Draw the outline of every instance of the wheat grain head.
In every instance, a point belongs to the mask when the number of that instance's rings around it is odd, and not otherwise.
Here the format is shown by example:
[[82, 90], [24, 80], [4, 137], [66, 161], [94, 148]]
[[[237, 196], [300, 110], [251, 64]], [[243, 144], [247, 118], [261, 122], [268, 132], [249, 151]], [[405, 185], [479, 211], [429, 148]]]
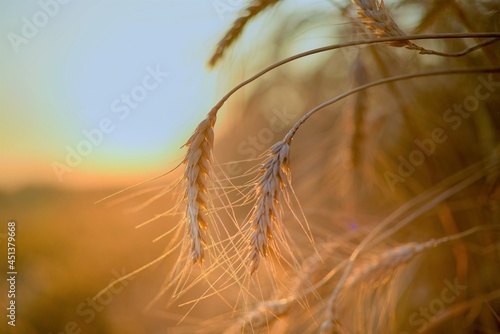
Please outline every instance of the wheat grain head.
[[254, 0], [246, 9], [243, 14], [234, 22], [232, 26], [218, 44], [215, 51], [209, 61], [210, 66], [215, 66], [222, 57], [224, 53], [239, 37], [242, 33], [247, 24], [254, 18], [268, 8], [275, 4], [280, 0]]
[[[376, 36], [380, 38], [389, 37], [402, 37], [407, 35], [397, 24], [385, 7], [384, 0], [351, 0], [358, 7], [357, 11], [358, 15], [366, 27], [374, 32]], [[397, 47], [405, 47], [412, 50], [427, 51], [421, 47], [409, 41], [404, 40], [402, 41], [395, 41], [386, 43], [389, 45]]]
[[191, 242], [190, 256], [194, 264], [198, 262], [202, 263], [204, 256], [204, 246], [206, 242], [205, 234], [207, 229], [207, 208], [209, 204], [208, 192], [207, 191], [210, 180], [210, 175], [214, 134], [213, 127], [215, 123], [216, 119], [214, 115], [208, 115], [198, 126], [185, 145], [188, 149], [184, 160], [185, 166], [185, 170], [184, 177], [187, 187], [184, 198], [187, 202], [186, 214], [185, 215], [187, 231]]
[[269, 252], [270, 245], [276, 234], [282, 235], [281, 214], [279, 203], [283, 198], [284, 187], [288, 180], [289, 170], [289, 157], [290, 147], [287, 143], [280, 141], [271, 148], [269, 156], [261, 167], [256, 187], [256, 201], [251, 219], [251, 227], [252, 231], [250, 239], [250, 272], [253, 273], [258, 267], [261, 257], [266, 257]]

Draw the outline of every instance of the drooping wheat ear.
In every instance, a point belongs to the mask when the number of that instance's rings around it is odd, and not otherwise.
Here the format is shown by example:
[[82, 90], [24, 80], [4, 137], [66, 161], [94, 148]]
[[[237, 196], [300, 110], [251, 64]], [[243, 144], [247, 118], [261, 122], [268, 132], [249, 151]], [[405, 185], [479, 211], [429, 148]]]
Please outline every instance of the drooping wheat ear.
[[209, 65], [213, 67], [222, 57], [224, 53], [239, 37], [248, 23], [249, 22], [265, 10], [270, 7], [277, 3], [280, 0], [253, 0], [250, 5], [246, 9], [243, 15], [238, 18], [224, 36], [219, 42], [214, 53], [209, 61]]
[[[359, 16], [367, 28], [373, 31], [377, 37], [381, 38], [390, 37], [403, 37], [407, 35], [396, 23], [392, 18], [386, 8], [383, 0], [351, 0], [358, 7], [357, 12]], [[405, 40], [393, 41], [386, 44], [397, 47], [404, 47], [412, 50], [416, 50], [426, 54], [427, 50], [409, 41]]]
[[280, 141], [271, 148], [269, 156], [263, 164], [260, 169], [255, 192], [256, 198], [256, 203], [253, 208], [251, 219], [250, 254], [250, 272], [253, 273], [258, 267], [261, 257], [265, 257], [268, 255], [272, 240], [277, 234], [282, 235], [281, 211], [279, 202], [284, 198], [283, 193], [285, 185], [288, 181], [289, 171], [289, 157], [290, 147], [288, 143]]
[[207, 209], [209, 202], [207, 190], [210, 179], [211, 161], [214, 136], [213, 128], [216, 120], [215, 115], [209, 114], [198, 126], [193, 134], [185, 144], [188, 148], [184, 162], [186, 166], [184, 176], [187, 188], [185, 194], [185, 198], [187, 202], [186, 215], [185, 215], [187, 231], [191, 242], [190, 257], [194, 263], [203, 261], [204, 257], [205, 233], [207, 226]]
[[[390, 274], [390, 273], [398, 267], [407, 263], [424, 251], [452, 241], [457, 240], [478, 232], [500, 228], [500, 225], [481, 225], [459, 233], [437, 239], [432, 239], [422, 243], [410, 242], [388, 250], [376, 256], [372, 256], [355, 267], [345, 281], [342, 290], [344, 291], [355, 286], [360, 283], [371, 283], [377, 280], [382, 284], [388, 282], [385, 280]], [[329, 318], [323, 323], [322, 327], [331, 328], [336, 321], [337, 299], [338, 293], [334, 291], [328, 303]]]
[[344, 288], [345, 289], [351, 288], [362, 281], [365, 282], [377, 279], [381, 280], [388, 276], [392, 270], [406, 263], [425, 250], [435, 246], [436, 246], [437, 240], [430, 240], [430, 241], [423, 243], [410, 242], [388, 250], [374, 257], [370, 256], [368, 260], [364, 261], [354, 268], [350, 275], [347, 279]]
[[[376, 280], [384, 281], [391, 271], [399, 266], [408, 262], [418, 254], [427, 249], [437, 245], [438, 241], [433, 239], [427, 242], [421, 243], [411, 242], [391, 249], [375, 256], [355, 267], [347, 278], [343, 287], [344, 291], [356, 285], [361, 282], [373, 282]], [[322, 333], [335, 332], [333, 329], [339, 327], [340, 323], [336, 317], [337, 311], [337, 294], [333, 293], [328, 303], [328, 316], [321, 326]]]

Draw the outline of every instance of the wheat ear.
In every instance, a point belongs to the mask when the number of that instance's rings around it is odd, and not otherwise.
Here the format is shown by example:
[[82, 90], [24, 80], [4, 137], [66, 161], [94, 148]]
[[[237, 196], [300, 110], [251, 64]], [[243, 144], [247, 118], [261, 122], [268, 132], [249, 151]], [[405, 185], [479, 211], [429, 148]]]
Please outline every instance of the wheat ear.
[[[383, 0], [351, 0], [358, 8], [357, 12], [363, 23], [368, 29], [373, 31], [378, 38], [399, 37], [405, 37], [407, 35], [397, 24], [392, 18], [386, 8]], [[491, 39], [480, 43], [470, 48], [458, 53], [450, 53], [442, 52], [426, 49], [407, 40], [390, 41], [386, 44], [397, 47], [404, 47], [411, 50], [419, 51], [420, 54], [433, 55], [447, 57], [454, 57], [461, 56], [468, 53], [497, 41], [496, 39]]]
[[187, 202], [186, 215], [185, 215], [187, 231], [191, 242], [190, 256], [194, 264], [198, 262], [202, 263], [204, 256], [205, 232], [207, 229], [207, 208], [209, 204], [208, 194], [207, 191], [210, 178], [211, 163], [214, 134], [213, 129], [216, 119], [215, 115], [209, 114], [198, 126], [185, 145], [188, 149], [184, 160], [185, 166], [184, 178], [187, 184], [187, 188], [185, 194], [185, 199]]
[[269, 156], [260, 168], [260, 170], [255, 192], [256, 198], [256, 203], [253, 209], [251, 219], [250, 254], [250, 270], [252, 274], [258, 267], [261, 257], [267, 257], [273, 237], [277, 234], [281, 234], [282, 228], [280, 219], [281, 217], [279, 202], [283, 197], [283, 191], [289, 175], [289, 157], [290, 147], [287, 143], [280, 141], [271, 148]]
[[[406, 36], [406, 33], [398, 26], [389, 13], [386, 8], [383, 0], [351, 0], [358, 7], [357, 11], [358, 15], [367, 28], [373, 31], [377, 37], [381, 38], [388, 37], [401, 37]], [[393, 41], [386, 44], [397, 47], [405, 47], [412, 50], [417, 50], [423, 52], [427, 51], [426, 49], [422, 48], [407, 40], [403, 40], [399, 41]]]
[[346, 281], [344, 289], [347, 289], [354, 286], [362, 281], [364, 282], [385, 277], [387, 273], [401, 265], [407, 263], [417, 255], [425, 250], [438, 245], [439, 242], [435, 240], [430, 240], [430, 241], [423, 243], [410, 242], [385, 251], [375, 257], [371, 257], [366, 261], [355, 267]]
[[[344, 291], [355, 286], [361, 282], [371, 282], [377, 279], [382, 280], [389, 275], [389, 272], [402, 265], [407, 263], [425, 250], [436, 247], [442, 244], [463, 238], [467, 236], [478, 232], [500, 228], [500, 225], [485, 226], [477, 226], [460, 233], [436, 239], [432, 239], [422, 243], [410, 242], [388, 250], [369, 259], [363, 263], [355, 267], [345, 281], [343, 288]], [[338, 294], [334, 291], [328, 303], [330, 317], [323, 323], [322, 327], [327, 328], [332, 327], [334, 322], [336, 322], [335, 313]]]
[[385, 251], [375, 257], [371, 257], [366, 261], [355, 267], [347, 278], [343, 290], [348, 289], [361, 282], [368, 282], [371, 280], [383, 278], [390, 271], [399, 266], [409, 262], [416, 256], [426, 250], [448, 242], [460, 239], [477, 232], [491, 230], [500, 228], [500, 225], [484, 225], [474, 227], [460, 233], [436, 239], [432, 239], [422, 243], [410, 242]]
[[280, 0], [254, 0], [246, 9], [243, 15], [238, 18], [224, 36], [219, 42], [214, 53], [209, 61], [209, 66], [215, 66], [222, 57], [224, 53], [239, 37], [242, 33], [245, 27], [250, 21], [261, 13], [268, 8], [275, 4]]
[[[344, 291], [352, 287], [361, 282], [370, 282], [376, 279], [384, 280], [391, 270], [403, 264], [408, 262], [418, 254], [427, 249], [435, 246], [440, 243], [433, 239], [424, 243], [410, 242], [406, 244], [390, 249], [358, 266], [354, 268], [346, 280], [343, 289]], [[328, 303], [329, 317], [321, 324], [321, 333], [333, 332], [337, 331], [340, 323], [336, 317], [337, 303], [337, 295], [334, 291]]]

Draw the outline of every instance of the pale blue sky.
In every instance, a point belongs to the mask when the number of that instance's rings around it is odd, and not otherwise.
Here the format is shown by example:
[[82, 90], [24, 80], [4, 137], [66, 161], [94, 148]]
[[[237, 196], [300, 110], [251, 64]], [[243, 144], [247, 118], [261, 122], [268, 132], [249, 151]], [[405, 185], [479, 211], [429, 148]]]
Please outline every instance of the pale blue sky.
[[[217, 71], [207, 71], [205, 64], [214, 46], [237, 14], [242, 1], [231, 1], [225, 12], [217, 12], [212, 1], [132, 0], [40, 0], [0, 0], [0, 54], [1, 148], [4, 164], [3, 183], [9, 183], [26, 169], [43, 175], [39, 180], [49, 182], [57, 179], [52, 171], [51, 163], [55, 161], [65, 164], [68, 145], [75, 150], [81, 141], [86, 139], [81, 130], [95, 129], [104, 118], [113, 121], [113, 128], [67, 177], [69, 182], [80, 173], [121, 166], [126, 170], [170, 161], [169, 154], [177, 151], [216, 99]], [[141, 100], [122, 120], [123, 114], [113, 112], [113, 101], [116, 108], [126, 106], [121, 100], [123, 94], [130, 95], [134, 87]], [[159, 83], [149, 79], [149, 85], [155, 86], [144, 99], [138, 94], [149, 69], [168, 73]], [[36, 175], [28, 175], [27, 180], [37, 181]]]
[[[220, 38], [238, 16], [246, 1], [238, 0], [0, 0], [0, 97], [1, 119], [0, 144], [1, 156], [0, 187], [18, 187], [33, 183], [56, 183], [71, 186], [116, 180], [133, 175], [139, 180], [151, 174], [159, 174], [183, 154], [179, 149], [199, 122], [226, 90], [220, 83], [243, 79], [254, 73], [254, 60], [264, 49], [257, 47], [272, 27], [274, 8], [250, 25], [250, 41], [244, 36], [236, 48], [225, 56], [241, 72], [229, 74], [229, 69], [209, 71], [206, 63]], [[319, 4], [326, 8], [333, 8], [327, 0], [288, 0], [278, 10], [297, 10], [298, 5], [309, 7]], [[97, 130], [103, 121], [109, 131], [96, 139], [99, 143], [88, 146], [88, 139], [83, 132]], [[301, 47], [294, 52], [321, 45], [325, 40], [300, 36]], [[68, 163], [68, 152], [81, 149], [88, 153], [72, 165]], [[55, 173], [54, 163], [70, 168], [71, 172]], [[155, 70], [164, 74], [154, 75]], [[238, 57], [246, 52], [247, 57]]]

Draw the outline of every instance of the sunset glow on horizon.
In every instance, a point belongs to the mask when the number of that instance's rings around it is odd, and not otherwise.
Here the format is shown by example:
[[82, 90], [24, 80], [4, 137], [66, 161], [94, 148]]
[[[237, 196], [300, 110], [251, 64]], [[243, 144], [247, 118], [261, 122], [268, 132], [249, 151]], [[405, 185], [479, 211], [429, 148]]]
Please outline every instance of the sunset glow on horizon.
[[[104, 186], [101, 177], [90, 179], [89, 175], [116, 175], [120, 180], [132, 175], [136, 179], [164, 172], [164, 168], [181, 156], [180, 148], [203, 116], [210, 110], [218, 96], [217, 88], [221, 79], [218, 69], [208, 70], [206, 63], [216, 43], [239, 12], [239, 7], [219, 13], [211, 2], [199, 2], [196, 6], [177, 1], [133, 1], [121, 2], [44, 0], [40, 1], [4, 2], [0, 14], [4, 32], [0, 45], [2, 52], [2, 80], [0, 84], [0, 98], [2, 105], [1, 131], [0, 135], [2, 159], [0, 182], [2, 188], [14, 189], [31, 184], [54, 184], [65, 187], [81, 187]], [[110, 180], [109, 185], [117, 184], [116, 180]]]

